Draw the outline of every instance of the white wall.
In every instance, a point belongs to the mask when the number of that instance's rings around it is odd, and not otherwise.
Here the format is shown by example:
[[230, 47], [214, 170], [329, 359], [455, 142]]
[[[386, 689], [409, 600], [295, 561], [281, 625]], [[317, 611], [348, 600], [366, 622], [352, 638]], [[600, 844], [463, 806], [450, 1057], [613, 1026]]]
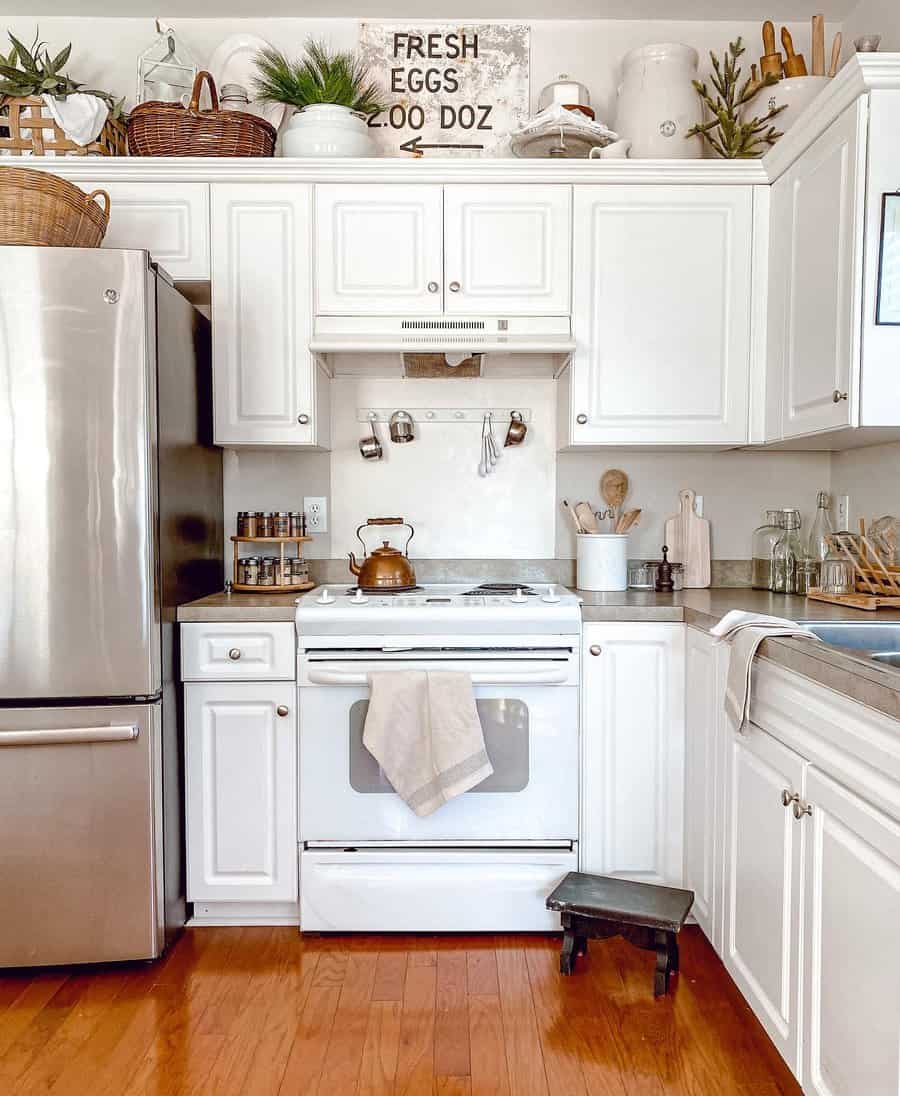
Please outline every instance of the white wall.
[[862, 0], [850, 12], [844, 21], [843, 28], [845, 45], [844, 56], [849, 57], [852, 51], [854, 39], [864, 34], [878, 34], [882, 36], [880, 50], [884, 52], [900, 50], [900, 6], [896, 0]]
[[888, 514], [900, 516], [900, 443], [858, 449], [834, 454], [832, 460], [832, 491], [834, 495], [850, 494], [850, 524], [855, 530], [859, 517], [866, 518], [867, 525], [871, 519]]

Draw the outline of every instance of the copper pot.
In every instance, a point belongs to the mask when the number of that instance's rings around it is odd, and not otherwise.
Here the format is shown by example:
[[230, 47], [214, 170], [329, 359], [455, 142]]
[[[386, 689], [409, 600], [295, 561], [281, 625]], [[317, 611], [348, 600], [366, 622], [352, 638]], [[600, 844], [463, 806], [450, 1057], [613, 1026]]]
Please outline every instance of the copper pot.
[[360, 532], [366, 527], [401, 525], [410, 531], [403, 550], [391, 546], [389, 540], [384, 540], [381, 547], [375, 549], [359, 564], [353, 553], [349, 553], [349, 564], [352, 574], [357, 576], [358, 586], [365, 591], [402, 591], [416, 586], [415, 572], [407, 555], [408, 546], [414, 534], [414, 528], [401, 518], [371, 518], [357, 528], [357, 536], [365, 552], [366, 546]]

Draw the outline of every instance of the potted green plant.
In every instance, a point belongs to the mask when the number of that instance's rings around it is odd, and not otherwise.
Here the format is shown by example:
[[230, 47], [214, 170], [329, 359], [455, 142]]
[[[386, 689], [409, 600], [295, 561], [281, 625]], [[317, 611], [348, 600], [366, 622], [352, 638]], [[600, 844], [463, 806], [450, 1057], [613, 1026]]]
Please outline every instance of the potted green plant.
[[307, 43], [302, 58], [293, 61], [278, 49], [270, 48], [260, 51], [255, 59], [258, 72], [255, 82], [256, 97], [261, 101], [284, 104], [295, 111], [283, 135], [281, 154], [288, 157], [334, 156], [355, 157], [376, 155], [376, 145], [368, 133], [367, 117], [384, 108], [378, 87], [370, 78], [366, 67], [353, 51], [333, 52], [324, 43], [311, 40]]

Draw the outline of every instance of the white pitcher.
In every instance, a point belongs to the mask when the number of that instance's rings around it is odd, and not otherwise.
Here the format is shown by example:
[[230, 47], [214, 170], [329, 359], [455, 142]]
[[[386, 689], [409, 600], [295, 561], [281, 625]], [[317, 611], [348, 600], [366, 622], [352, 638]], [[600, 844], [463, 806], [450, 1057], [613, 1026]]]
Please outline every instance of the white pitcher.
[[685, 139], [687, 131], [702, 120], [702, 103], [691, 81], [697, 76], [698, 54], [692, 47], [674, 43], [661, 43], [639, 47], [626, 54], [622, 62], [623, 76], [617, 91], [617, 110], [614, 128], [619, 135], [631, 142], [631, 158], [700, 158], [704, 155], [700, 136]]

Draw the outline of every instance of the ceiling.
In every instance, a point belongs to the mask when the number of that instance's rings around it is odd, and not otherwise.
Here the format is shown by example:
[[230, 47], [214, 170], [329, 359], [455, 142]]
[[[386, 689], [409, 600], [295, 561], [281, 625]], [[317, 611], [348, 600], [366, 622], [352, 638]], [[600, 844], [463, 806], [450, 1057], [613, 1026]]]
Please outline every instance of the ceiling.
[[[482, 0], [413, 0], [311, 0], [257, 0], [252, 6], [253, 17], [385, 19], [407, 18], [444, 20], [517, 21], [577, 19], [611, 19], [634, 20], [657, 19], [747, 22], [775, 18], [780, 21], [805, 20], [818, 11], [830, 21], [841, 21], [859, 0], [830, 0], [826, 3], [783, 0], [774, 8], [770, 0], [679, 0], [674, 4], [669, 0], [560, 0], [549, 6], [545, 0], [493, 0], [487, 12]], [[37, 7], [33, 0], [5, 0], [5, 15], [35, 15], [36, 6], [38, 16], [114, 16], [120, 18], [149, 18], [158, 14], [143, 0], [119, 0], [111, 10], [108, 0], [41, 0]], [[248, 17], [248, 0], [180, 0], [176, 8], [164, 12], [165, 19]]]

